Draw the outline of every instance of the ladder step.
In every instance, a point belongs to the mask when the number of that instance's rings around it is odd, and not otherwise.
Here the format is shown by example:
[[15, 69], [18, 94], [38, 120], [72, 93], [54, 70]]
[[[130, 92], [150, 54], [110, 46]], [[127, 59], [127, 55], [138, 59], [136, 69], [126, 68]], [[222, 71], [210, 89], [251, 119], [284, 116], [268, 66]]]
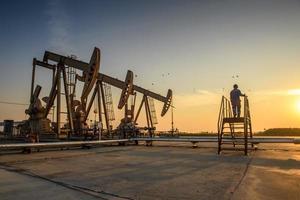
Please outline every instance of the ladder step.
[[[240, 131], [236, 132], [231, 132], [236, 134], [241, 133], [245, 133], [243, 132]], [[228, 134], [232, 133], [227, 131], [225, 132], [222, 133], [230, 133]]]
[[231, 130], [242, 129], [243, 131], [244, 127], [230, 127], [232, 128], [228, 127], [224, 127], [223, 130], [226, 129], [224, 130], [229, 130], [233, 129]]
[[224, 126], [223, 129], [244, 129], [244, 126], [231, 126], [233, 127], [228, 126]]

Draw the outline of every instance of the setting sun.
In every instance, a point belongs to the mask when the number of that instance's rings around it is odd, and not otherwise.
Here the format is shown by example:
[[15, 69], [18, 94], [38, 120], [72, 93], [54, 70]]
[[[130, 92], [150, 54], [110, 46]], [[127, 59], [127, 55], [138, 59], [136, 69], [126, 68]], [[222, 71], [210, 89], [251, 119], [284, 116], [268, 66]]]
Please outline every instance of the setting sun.
[[299, 112], [300, 112], [300, 100], [296, 101], [296, 111]]

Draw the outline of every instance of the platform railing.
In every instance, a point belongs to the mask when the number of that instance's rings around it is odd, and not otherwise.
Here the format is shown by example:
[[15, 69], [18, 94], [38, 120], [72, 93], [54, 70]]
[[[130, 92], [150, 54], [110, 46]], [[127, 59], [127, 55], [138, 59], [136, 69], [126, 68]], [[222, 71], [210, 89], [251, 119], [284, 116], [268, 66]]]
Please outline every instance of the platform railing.
[[[231, 104], [231, 102], [224, 96], [222, 96], [222, 98], [220, 108], [218, 120], [218, 153], [220, 153], [221, 149], [223, 133], [224, 123], [224, 118], [228, 118], [233, 117], [232, 109]], [[232, 128], [232, 126], [230, 126], [231, 132], [233, 131]]]
[[223, 128], [223, 122], [224, 118], [228, 118], [233, 117], [232, 109], [231, 104], [231, 102], [224, 96], [222, 96], [222, 98], [220, 108], [218, 120], [218, 135], [220, 134]]
[[[248, 139], [250, 136], [251, 140], [253, 137], [252, 132], [252, 128], [250, 112], [249, 103], [248, 97], [245, 94], [244, 99], [244, 138], [245, 150], [245, 155], [247, 155], [248, 151]], [[252, 148], [254, 146], [252, 142], [251, 144]]]
[[250, 115], [249, 101], [247, 96], [245, 94], [244, 99], [244, 118], [248, 120], [248, 121], [251, 120]]

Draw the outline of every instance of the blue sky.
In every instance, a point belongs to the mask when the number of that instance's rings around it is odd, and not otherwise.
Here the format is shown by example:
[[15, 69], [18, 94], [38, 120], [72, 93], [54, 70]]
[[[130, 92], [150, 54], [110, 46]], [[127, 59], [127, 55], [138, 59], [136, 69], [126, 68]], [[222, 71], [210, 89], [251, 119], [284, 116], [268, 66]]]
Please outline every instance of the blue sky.
[[[174, 89], [175, 104], [177, 98], [177, 123], [179, 128], [188, 130], [187, 122], [193, 131], [214, 129], [219, 101], [222, 94], [227, 94], [235, 82], [239, 83], [242, 90], [248, 93], [252, 99], [254, 112], [257, 117], [258, 129], [275, 126], [295, 126], [300, 122], [297, 115], [286, 108], [293, 102], [287, 94], [290, 89], [299, 89], [300, 15], [300, 1], [236, 1], [232, 0], [218, 1], [177, 1], [173, 0], [155, 1], [54, 1], [1, 1], [0, 14], [0, 65], [1, 69], [0, 80], [1, 101], [28, 102], [29, 96], [32, 57], [42, 58], [45, 49], [67, 55], [75, 54], [81, 60], [88, 61], [94, 46], [102, 49], [101, 72], [123, 79], [128, 68], [137, 74], [135, 83], [165, 95], [168, 88]], [[23, 108], [9, 108], [5, 105], [0, 105], [0, 120], [7, 118], [23, 118]], [[49, 76], [45, 70], [40, 70], [39, 81], [45, 85], [44, 92], [48, 92], [46, 87]], [[261, 123], [263, 113], [273, 111], [275, 120]], [[266, 104], [275, 104], [281, 97], [282, 111], [274, 108], [267, 108]], [[161, 128], [167, 128], [169, 121], [162, 122]], [[289, 116], [285, 122], [279, 119], [283, 116]], [[237, 74], [240, 78], [231, 78]], [[267, 98], [265, 94], [274, 94]], [[189, 114], [185, 115], [185, 110], [189, 110]], [[293, 101], [298, 101], [296, 96]], [[282, 94], [280, 97], [274, 95]]]

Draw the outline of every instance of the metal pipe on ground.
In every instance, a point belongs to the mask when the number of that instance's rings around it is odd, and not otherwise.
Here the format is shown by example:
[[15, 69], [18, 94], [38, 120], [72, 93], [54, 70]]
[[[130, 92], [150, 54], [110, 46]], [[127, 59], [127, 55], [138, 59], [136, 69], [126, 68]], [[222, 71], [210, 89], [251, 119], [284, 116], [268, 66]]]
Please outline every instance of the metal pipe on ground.
[[[0, 150], [6, 150], [32, 148], [40, 149], [45, 148], [59, 148], [74, 147], [78, 147], [88, 145], [109, 144], [129, 142], [140, 141], [151, 142], [155, 141], [166, 142], [184, 142], [199, 143], [203, 142], [210, 143], [217, 143], [218, 139], [217, 137], [213, 137], [207, 136], [209, 137], [201, 137], [179, 138], [173, 138], [145, 137], [125, 139], [110, 140], [90, 141], [83, 141], [61, 142], [51, 142], [29, 143], [6, 144], [0, 144]], [[300, 144], [300, 138], [278, 138], [280, 137], [272, 138], [261, 137], [259, 138], [249, 138], [248, 142], [256, 144], [263, 143], [281, 143]], [[234, 140], [230, 138], [224, 138], [222, 142], [242, 142], [244, 138], [235, 138]]]
[[[181, 138], [157, 138], [159, 137], [151, 138], [146, 137], [142, 138], [133, 138], [130, 140], [139, 141], [155, 141], [174, 142], [217, 142], [218, 140], [218, 138], [217, 137], [213, 137], [207, 136], [209, 137], [201, 137]], [[300, 138], [282, 138], [278, 137], [274, 138], [261, 137], [259, 138], [249, 138], [248, 141], [249, 143], [253, 143], [257, 144], [262, 143], [289, 143], [300, 144]], [[245, 140], [242, 137], [233, 139], [228, 137], [223, 139], [224, 142], [241, 142]]]
[[82, 141], [62, 142], [49, 142], [31, 143], [27, 143], [7, 144], [0, 144], [0, 150], [20, 149], [27, 148], [39, 148], [37, 149], [44, 148], [55, 148], [72, 147], [88, 145], [107, 144], [120, 143], [127, 142], [131, 141], [128, 139], [120, 139], [116, 140], [110, 140], [90, 141]]

